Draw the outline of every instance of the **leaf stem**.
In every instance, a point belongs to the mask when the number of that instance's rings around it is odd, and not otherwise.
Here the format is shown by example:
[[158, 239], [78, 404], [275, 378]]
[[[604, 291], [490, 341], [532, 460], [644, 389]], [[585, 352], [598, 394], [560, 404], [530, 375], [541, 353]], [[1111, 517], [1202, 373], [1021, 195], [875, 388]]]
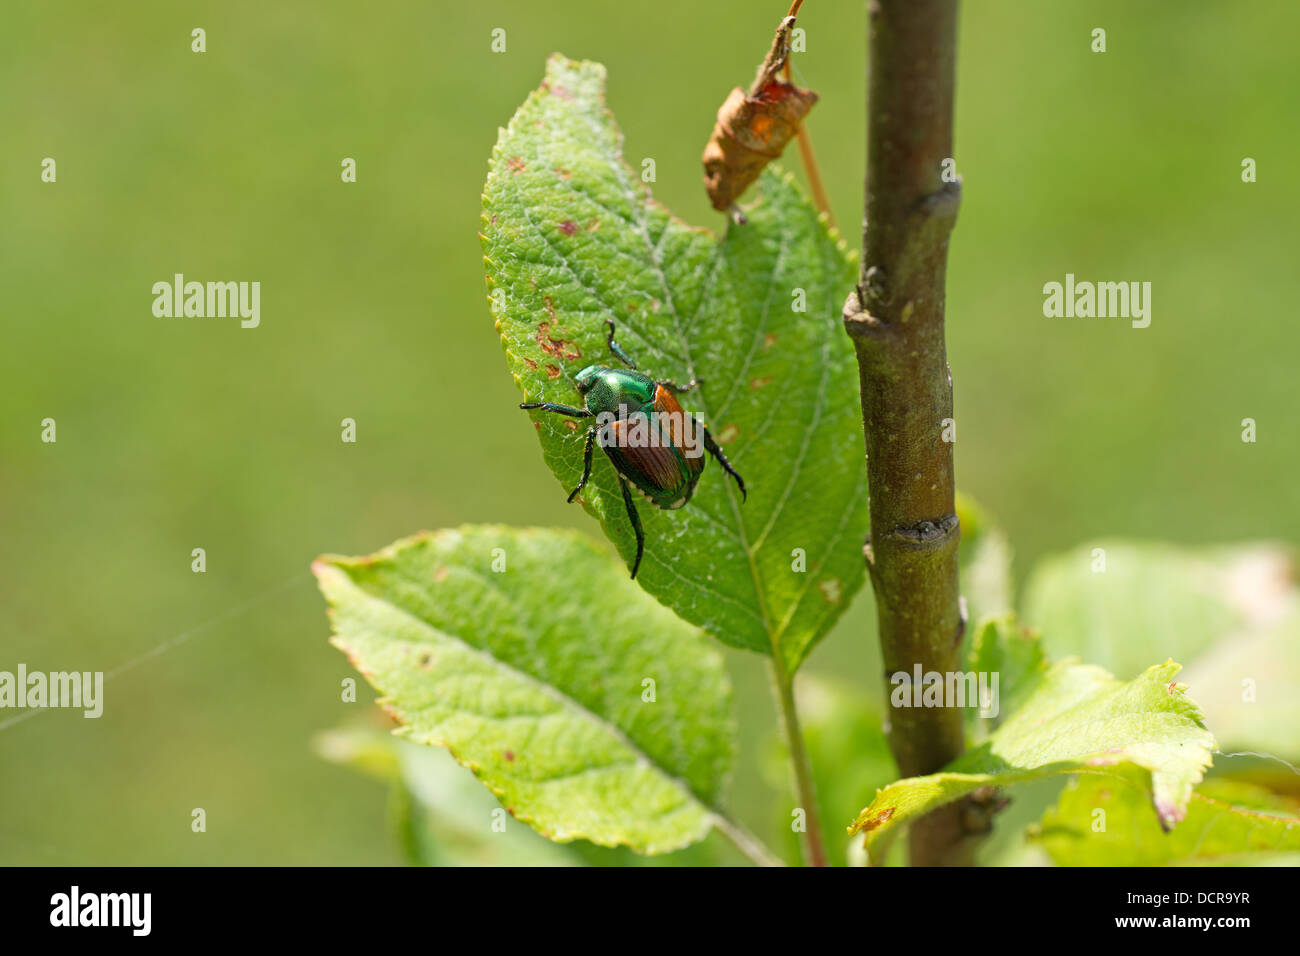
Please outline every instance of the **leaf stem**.
[[757, 837], [740, 822], [724, 814], [715, 812], [714, 827], [730, 840], [739, 851], [758, 866], [771, 867], [785, 866], [784, 862], [767, 848]]
[[[810, 135], [807, 130], [806, 122], [801, 121], [796, 129], [801, 158], [812, 195], [818, 210], [826, 215], [829, 226], [837, 231], [838, 229], [820, 173], [814, 152]], [[784, 74], [787, 82], [793, 83], [793, 76], [790, 58], [784, 64]]]
[[776, 649], [770, 661], [770, 676], [784, 738], [786, 742], [793, 774], [796, 799], [804, 813], [804, 860], [807, 865], [819, 867], [827, 866], [828, 862], [819, 816], [814, 782], [810, 763], [804, 743], [798, 719], [793, 690], [793, 675], [789, 674]]

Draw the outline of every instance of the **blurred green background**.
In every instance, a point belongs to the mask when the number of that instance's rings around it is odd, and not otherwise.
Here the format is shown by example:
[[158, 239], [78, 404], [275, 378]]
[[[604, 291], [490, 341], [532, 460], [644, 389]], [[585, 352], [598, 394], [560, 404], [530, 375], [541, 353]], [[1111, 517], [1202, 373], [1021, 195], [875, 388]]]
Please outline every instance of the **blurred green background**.
[[[750, 79], [786, 3], [702, 2], [253, 3], [12, 3], [0, 7], [0, 395], [0, 668], [124, 670], [107, 680], [105, 717], [46, 711], [0, 730], [0, 863], [395, 863], [403, 859], [388, 830], [383, 785], [320, 759], [310, 740], [369, 706], [340, 702], [340, 680], [355, 673], [327, 643], [328, 621], [306, 568], [318, 552], [365, 553], [416, 530], [479, 521], [599, 528], [570, 506], [543, 463], [487, 313], [478, 239], [479, 194], [496, 132], [539, 80], [549, 52], [604, 61], [629, 160], [656, 158], [656, 196], [689, 221], [721, 228], [701, 189], [699, 155], [725, 93]], [[1038, 557], [1107, 535], [1205, 543], [1260, 538], [1300, 541], [1300, 434], [1293, 406], [1300, 333], [1292, 317], [1300, 194], [1296, 175], [1299, 6], [1280, 3], [974, 0], [961, 13], [956, 161], [966, 184], [949, 279], [949, 348], [957, 395], [959, 484], [1000, 518], [1014, 543], [1019, 580]], [[798, 78], [823, 96], [809, 123], [838, 220], [856, 245], [863, 170], [864, 4], [808, 0]], [[730, 652], [744, 742], [733, 802], [756, 832], [771, 835], [776, 791], [760, 769], [773, 718], [761, 660]], [[262, 324], [154, 318], [150, 287], [173, 275], [262, 282]], [[1142, 331], [1121, 320], [1044, 318], [1042, 285], [1069, 272], [1082, 279], [1151, 281], [1154, 321]], [[878, 700], [873, 610], [865, 593], [805, 668]], [[341, 158], [357, 159], [358, 183], [340, 183]], [[57, 159], [57, 184], [40, 182], [42, 158]], [[191, 28], [207, 29], [207, 53], [191, 53]], [[1108, 52], [1089, 51], [1092, 28], [1107, 29]], [[1240, 181], [1245, 156], [1259, 161], [1258, 183]], [[357, 420], [357, 444], [340, 442], [342, 418]], [[1258, 420], [1258, 443], [1240, 441], [1244, 417]], [[57, 419], [58, 444], [40, 442], [45, 417]], [[190, 832], [193, 807], [207, 810], [207, 833]], [[190, 571], [194, 547], [207, 549], [207, 573]], [[490, 52], [495, 27], [507, 30], [507, 53]]]

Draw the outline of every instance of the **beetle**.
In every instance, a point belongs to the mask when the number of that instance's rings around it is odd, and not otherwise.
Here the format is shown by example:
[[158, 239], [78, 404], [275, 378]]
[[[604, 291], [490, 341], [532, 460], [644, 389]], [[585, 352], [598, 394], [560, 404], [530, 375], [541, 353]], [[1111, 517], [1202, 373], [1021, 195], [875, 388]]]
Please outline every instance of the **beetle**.
[[[680, 508], [690, 500], [705, 465], [703, 451], [707, 451], [736, 482], [745, 501], [747, 494], [743, 478], [732, 466], [705, 425], [682, 408], [675, 395], [695, 389], [700, 383], [694, 379], [684, 386], [669, 380], [658, 380], [638, 370], [636, 363], [615, 339], [615, 322], [607, 319], [609, 351], [628, 368], [622, 369], [590, 364], [575, 375], [574, 386], [585, 402], [582, 408], [551, 402], [521, 402], [521, 410], [538, 409], [575, 418], [596, 418], [598, 423], [586, 431], [582, 477], [567, 499], [571, 503], [590, 479], [595, 445], [598, 441], [616, 470], [626, 510], [636, 538], [637, 550], [630, 577], [635, 578], [643, 556], [645, 537], [628, 482], [635, 486], [652, 504], [666, 511]], [[703, 452], [694, 438], [701, 435]]]

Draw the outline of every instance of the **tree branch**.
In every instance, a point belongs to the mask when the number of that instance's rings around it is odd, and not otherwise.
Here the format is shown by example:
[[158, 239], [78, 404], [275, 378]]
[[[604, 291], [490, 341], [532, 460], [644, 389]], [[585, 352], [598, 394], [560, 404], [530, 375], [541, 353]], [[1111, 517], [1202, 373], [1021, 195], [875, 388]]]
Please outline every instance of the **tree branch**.
[[[957, 0], [869, 0], [868, 150], [862, 268], [859, 285], [846, 302], [843, 319], [857, 351], [869, 481], [871, 532], [865, 552], [876, 598], [881, 646], [887, 674], [957, 670], [963, 625], [959, 601], [957, 549], [960, 534], [955, 510], [952, 444], [943, 440], [944, 420], [952, 417], [952, 382], [946, 359], [944, 335], [945, 275], [949, 236], [957, 215], [961, 185], [942, 181], [942, 160], [951, 157]], [[890, 745], [904, 777], [936, 772], [963, 750], [962, 712], [955, 707], [899, 708], [890, 710]], [[922, 819], [912, 826], [910, 856], [913, 865], [969, 864], [974, 841], [966, 838], [970, 814], [960, 801]]]

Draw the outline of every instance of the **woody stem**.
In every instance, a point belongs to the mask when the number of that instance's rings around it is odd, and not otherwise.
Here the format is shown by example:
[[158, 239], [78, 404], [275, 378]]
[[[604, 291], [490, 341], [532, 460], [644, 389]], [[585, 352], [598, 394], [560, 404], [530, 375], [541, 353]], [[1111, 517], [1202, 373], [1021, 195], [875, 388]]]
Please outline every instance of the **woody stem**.
[[[876, 598], [879, 636], [886, 674], [956, 670], [964, 624], [959, 602], [957, 548], [960, 534], [954, 504], [953, 448], [943, 435], [953, 407], [952, 382], [944, 351], [945, 275], [949, 239], [960, 201], [960, 183], [943, 181], [944, 160], [952, 157], [957, 0], [871, 0], [869, 5], [866, 211], [860, 281], [845, 304], [844, 321], [857, 353], [870, 494], [870, 534], [865, 554]], [[958, 709], [897, 707], [890, 710], [890, 745], [904, 777], [935, 773], [964, 750], [962, 716]], [[911, 828], [910, 859], [915, 866], [971, 863], [974, 842], [966, 832], [966, 804], [958, 801], [917, 821]]]

